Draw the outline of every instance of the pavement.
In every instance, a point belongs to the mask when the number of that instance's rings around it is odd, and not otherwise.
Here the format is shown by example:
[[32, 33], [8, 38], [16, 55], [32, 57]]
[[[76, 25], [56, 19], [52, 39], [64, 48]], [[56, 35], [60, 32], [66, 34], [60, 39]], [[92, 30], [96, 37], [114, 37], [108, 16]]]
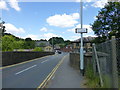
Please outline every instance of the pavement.
[[81, 76], [80, 71], [75, 69], [74, 68], [70, 66], [69, 59], [69, 54], [66, 56], [65, 57], [63, 63], [61, 65], [55, 73], [51, 80], [49, 82], [47, 86], [45, 87], [48, 88], [85, 88], [83, 84], [84, 80], [83, 76]]
[[34, 60], [30, 62], [16, 65], [14, 66], [2, 69], [2, 88], [38, 88], [40, 85], [42, 83], [55, 67], [63, 58], [63, 57], [67, 55], [66, 53], [61, 53], [63, 54], [57, 54], [43, 58], [40, 58], [34, 61]]

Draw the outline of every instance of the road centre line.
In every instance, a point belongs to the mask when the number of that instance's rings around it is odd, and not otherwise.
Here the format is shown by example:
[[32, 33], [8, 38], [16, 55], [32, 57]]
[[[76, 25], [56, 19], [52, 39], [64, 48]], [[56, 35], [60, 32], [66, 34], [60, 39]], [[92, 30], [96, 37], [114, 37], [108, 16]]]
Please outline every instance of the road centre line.
[[23, 70], [19, 72], [18, 72], [14, 74], [17, 75], [30, 69], [37, 66], [38, 65], [34, 65], [30, 67]]
[[47, 60], [40, 62], [43, 63], [48, 61], [48, 60], [47, 58]]

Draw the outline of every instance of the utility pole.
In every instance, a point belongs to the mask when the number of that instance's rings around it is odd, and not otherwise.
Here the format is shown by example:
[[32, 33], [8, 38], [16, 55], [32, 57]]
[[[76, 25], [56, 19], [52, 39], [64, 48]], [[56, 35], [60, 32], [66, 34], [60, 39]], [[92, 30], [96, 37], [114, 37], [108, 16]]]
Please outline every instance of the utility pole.
[[52, 46], [54, 52], [54, 48], [53, 41], [54, 37], [52, 37]]

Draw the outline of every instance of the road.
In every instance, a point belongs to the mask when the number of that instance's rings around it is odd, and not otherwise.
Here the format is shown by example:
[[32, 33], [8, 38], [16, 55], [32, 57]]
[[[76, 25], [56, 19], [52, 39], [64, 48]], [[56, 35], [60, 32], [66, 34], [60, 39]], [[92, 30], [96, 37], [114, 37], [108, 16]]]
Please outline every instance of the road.
[[61, 54], [57, 54], [43, 58], [41, 58], [37, 60], [30, 62], [26, 63], [11, 67], [3, 69], [2, 72], [2, 88], [37, 88], [45, 79], [53, 69], [62, 59], [67, 53], [63, 53]]

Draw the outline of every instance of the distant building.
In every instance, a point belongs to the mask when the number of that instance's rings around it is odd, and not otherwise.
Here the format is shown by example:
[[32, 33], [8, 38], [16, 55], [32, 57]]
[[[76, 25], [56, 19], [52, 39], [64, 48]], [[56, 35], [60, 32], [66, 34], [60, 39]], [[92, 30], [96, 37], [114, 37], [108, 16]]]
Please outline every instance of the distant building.
[[61, 51], [66, 52], [73, 52], [73, 48], [72, 45], [67, 45], [67, 46], [61, 49]]
[[48, 52], [52, 52], [53, 50], [52, 46], [46, 46], [45, 48], [44, 46], [44, 51]]
[[60, 48], [59, 44], [55, 44], [57, 45], [54, 45], [54, 49], [56, 50], [60, 50]]
[[50, 52], [54, 51], [53, 50], [52, 45], [48, 42], [50, 41], [47, 41], [43, 40], [45, 41], [40, 40], [36, 40], [35, 43], [36, 48], [37, 47], [41, 47], [43, 51]]
[[36, 40], [35, 42], [35, 46], [38, 47], [45, 47], [50, 45], [49, 41], [44, 41]]
[[[88, 52], [92, 50], [92, 40], [96, 39], [94, 38], [96, 37], [83, 37], [83, 47], [85, 52]], [[80, 50], [80, 39], [76, 39], [78, 40], [72, 41], [73, 52], [79, 52]]]

